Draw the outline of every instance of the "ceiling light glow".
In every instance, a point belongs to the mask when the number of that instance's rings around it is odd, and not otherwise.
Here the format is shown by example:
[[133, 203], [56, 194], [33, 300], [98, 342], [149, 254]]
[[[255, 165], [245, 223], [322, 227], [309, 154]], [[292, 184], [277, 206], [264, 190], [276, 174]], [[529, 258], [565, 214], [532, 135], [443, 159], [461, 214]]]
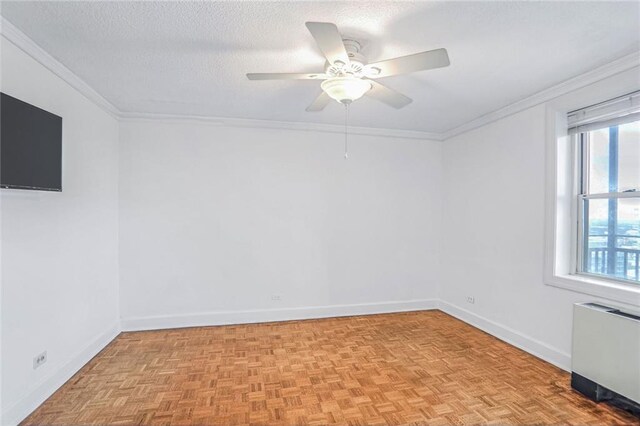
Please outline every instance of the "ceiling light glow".
[[336, 77], [324, 81], [321, 85], [322, 90], [328, 94], [333, 99], [342, 104], [348, 104], [360, 98], [368, 91], [372, 88], [371, 84], [365, 80], [352, 77]]

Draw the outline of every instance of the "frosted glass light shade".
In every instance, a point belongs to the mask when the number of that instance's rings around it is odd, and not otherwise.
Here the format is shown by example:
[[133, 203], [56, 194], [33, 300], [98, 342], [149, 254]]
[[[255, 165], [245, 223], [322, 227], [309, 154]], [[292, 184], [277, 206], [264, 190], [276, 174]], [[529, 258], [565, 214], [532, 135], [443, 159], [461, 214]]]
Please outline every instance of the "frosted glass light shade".
[[343, 104], [347, 104], [362, 97], [372, 87], [370, 83], [362, 79], [351, 77], [335, 77], [322, 82], [321, 86], [322, 90], [328, 94], [333, 99]]

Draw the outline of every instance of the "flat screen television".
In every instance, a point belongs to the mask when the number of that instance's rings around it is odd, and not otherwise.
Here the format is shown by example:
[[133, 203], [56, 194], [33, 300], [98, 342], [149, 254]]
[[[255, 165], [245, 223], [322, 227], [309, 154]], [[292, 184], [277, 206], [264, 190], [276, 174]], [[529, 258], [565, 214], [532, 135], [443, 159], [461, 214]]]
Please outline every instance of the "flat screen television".
[[7, 188], [52, 191], [61, 191], [62, 131], [62, 118], [44, 110], [5, 94], [1, 92], [0, 103], [0, 187]]

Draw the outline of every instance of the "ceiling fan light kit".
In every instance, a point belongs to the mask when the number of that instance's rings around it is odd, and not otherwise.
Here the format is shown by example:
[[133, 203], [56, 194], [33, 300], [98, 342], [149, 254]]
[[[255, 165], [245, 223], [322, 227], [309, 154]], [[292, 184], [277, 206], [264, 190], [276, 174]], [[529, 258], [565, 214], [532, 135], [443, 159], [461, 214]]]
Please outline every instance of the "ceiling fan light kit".
[[369, 64], [364, 56], [360, 51], [361, 47], [357, 41], [343, 38], [334, 23], [307, 22], [306, 25], [326, 59], [325, 72], [311, 73], [251, 73], [246, 75], [249, 80], [279, 80], [286, 79], [309, 80], [324, 80], [321, 84], [322, 91], [305, 111], [312, 112], [322, 111], [333, 99], [345, 106], [345, 123], [344, 158], [348, 159], [348, 149], [347, 130], [349, 105], [365, 95], [398, 109], [402, 108], [411, 103], [412, 99], [381, 84], [375, 79], [448, 66], [450, 62], [446, 49], [437, 49]]
[[373, 87], [371, 84], [365, 80], [353, 77], [336, 77], [325, 80], [321, 84], [322, 90], [328, 94], [333, 99], [342, 104], [348, 104], [360, 98]]
[[305, 111], [312, 112], [322, 111], [332, 99], [346, 105], [366, 95], [397, 109], [402, 108], [412, 102], [410, 98], [383, 85], [374, 79], [443, 67], [450, 65], [446, 49], [437, 49], [373, 63], [369, 63], [360, 51], [361, 47], [357, 41], [343, 38], [335, 24], [319, 22], [307, 22], [306, 25], [326, 59], [325, 72], [311, 73], [251, 73], [246, 76], [251, 80], [307, 79], [324, 80], [321, 84], [322, 92]]

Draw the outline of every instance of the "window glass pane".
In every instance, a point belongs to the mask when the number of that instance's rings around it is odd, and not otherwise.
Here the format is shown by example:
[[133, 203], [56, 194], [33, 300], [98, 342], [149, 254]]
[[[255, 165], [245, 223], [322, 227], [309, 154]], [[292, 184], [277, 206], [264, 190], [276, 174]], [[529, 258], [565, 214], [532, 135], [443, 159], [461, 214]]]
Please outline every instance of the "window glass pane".
[[583, 265], [584, 272], [606, 275], [615, 278], [623, 278], [628, 280], [640, 282], [639, 270], [640, 264], [640, 198], [613, 198], [611, 199], [597, 199], [585, 200], [584, 209], [585, 224], [584, 233], [585, 246], [583, 256], [584, 260]]
[[588, 135], [589, 141], [589, 193], [602, 193], [609, 192], [609, 128], [590, 131]]
[[640, 191], [640, 120], [636, 122], [620, 125], [618, 129], [619, 168], [618, 183], [619, 192], [631, 189], [636, 189]]
[[640, 198], [620, 198], [617, 202], [617, 235], [619, 239], [617, 246], [621, 248], [629, 249], [640, 250]]
[[612, 192], [620, 192], [632, 189], [640, 189], [640, 121], [591, 131], [585, 134], [588, 142], [588, 193], [593, 194]]

